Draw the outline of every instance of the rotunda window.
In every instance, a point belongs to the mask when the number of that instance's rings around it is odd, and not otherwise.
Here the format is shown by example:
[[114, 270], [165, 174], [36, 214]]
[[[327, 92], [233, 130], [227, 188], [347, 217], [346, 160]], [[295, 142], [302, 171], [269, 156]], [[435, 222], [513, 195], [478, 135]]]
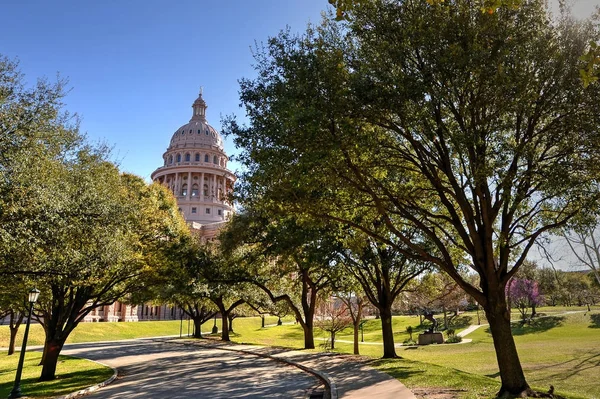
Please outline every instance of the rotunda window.
[[195, 183], [192, 187], [192, 194], [191, 192], [192, 197], [197, 197], [199, 193], [198, 185], [196, 184]]
[[206, 184], [204, 184], [203, 189], [204, 195], [206, 198], [209, 194], [208, 193], [208, 185]]
[[198, 129], [198, 134], [201, 134], [201, 129]]
[[177, 163], [181, 162], [181, 154], [177, 154], [176, 158], [176, 162], [179, 162]]
[[185, 133], [184, 129], [183, 131], [182, 129], [181, 134], [184, 135]]
[[193, 132], [193, 131], [191, 128], [189, 132], [191, 135]]
[[191, 157], [192, 156], [188, 153], [186, 153], [185, 156], [185, 161], [188, 162], [190, 161]]
[[209, 156], [210, 155], [206, 154], [205, 153], [204, 162], [209, 162]]
[[213, 164], [217, 164], [218, 163], [216, 154], [213, 158]]
[[169, 156], [169, 160], [168, 163], [171, 164], [173, 163], [173, 156], [171, 156], [173, 155]]
[[200, 160], [200, 155], [201, 154], [197, 153], [195, 155], [195, 162], [199, 162]]
[[188, 188], [187, 184], [184, 184], [182, 185], [181, 196], [187, 196], [187, 188]]

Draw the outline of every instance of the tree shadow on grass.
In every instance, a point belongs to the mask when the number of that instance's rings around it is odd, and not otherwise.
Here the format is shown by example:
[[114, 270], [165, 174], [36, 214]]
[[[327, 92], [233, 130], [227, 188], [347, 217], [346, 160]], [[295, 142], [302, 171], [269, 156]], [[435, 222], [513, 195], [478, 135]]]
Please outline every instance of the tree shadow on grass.
[[591, 326], [590, 324], [589, 328], [600, 328], [600, 313], [593, 313], [595, 314], [590, 314], [591, 322]]
[[561, 325], [565, 319], [564, 317], [560, 316], [548, 316], [550, 317], [537, 318], [532, 320], [525, 324], [521, 323], [514, 323], [513, 325], [512, 332], [514, 336], [524, 335], [528, 334], [544, 332]]
[[473, 324], [473, 317], [468, 315], [461, 315], [453, 318], [452, 319], [449, 324], [449, 327], [454, 329], [459, 328], [465, 328], [472, 324]]
[[368, 362], [369, 365], [374, 367], [401, 381], [407, 379], [412, 376], [425, 373], [425, 370], [419, 369], [413, 366], [411, 362], [406, 365], [402, 365], [402, 361], [393, 361], [389, 359], [379, 359]]

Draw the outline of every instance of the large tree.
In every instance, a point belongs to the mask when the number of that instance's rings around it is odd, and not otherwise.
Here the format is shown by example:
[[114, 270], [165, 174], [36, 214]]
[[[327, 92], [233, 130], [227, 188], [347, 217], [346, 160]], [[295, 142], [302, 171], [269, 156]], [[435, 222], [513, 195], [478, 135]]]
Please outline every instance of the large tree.
[[[349, 22], [343, 26], [329, 22], [296, 38], [285, 32], [257, 50], [257, 78], [241, 80], [241, 97], [251, 124], [228, 123], [238, 145], [244, 149], [241, 159], [247, 166], [245, 190], [251, 195], [262, 195], [276, 207], [334, 220], [359, 229], [416, 261], [430, 262], [448, 274], [484, 308], [492, 333], [502, 385], [499, 394], [520, 394], [529, 390], [512, 336], [504, 289], [540, 235], [565, 225], [578, 213], [597, 206], [600, 89], [597, 84], [583, 85], [579, 72], [585, 62], [580, 58], [599, 37], [597, 26], [567, 20], [551, 21], [543, 1], [497, 2], [457, 0], [449, 1], [380, 1], [365, 2], [354, 9]], [[362, 216], [361, 209], [373, 210], [395, 240], [391, 240], [374, 228], [373, 219]], [[469, 268], [480, 277], [475, 287], [460, 270]]]
[[378, 311], [380, 317], [383, 341], [383, 358], [396, 358], [395, 347], [392, 324], [392, 308], [395, 301], [413, 279], [428, 269], [429, 265], [423, 262], [413, 261], [402, 253], [394, 246], [376, 240], [363, 234], [359, 234], [346, 240], [346, 248], [340, 250], [344, 267], [359, 283], [367, 299]]
[[141, 283], [154, 267], [170, 262], [180, 239], [190, 234], [177, 210], [175, 200], [165, 188], [157, 184], [147, 185], [142, 179], [135, 176], [120, 174], [116, 167], [98, 155], [83, 150], [67, 165], [56, 194], [60, 196], [56, 207], [43, 216], [53, 221], [51, 228], [38, 233], [42, 242], [39, 246], [45, 252], [32, 266], [42, 274], [38, 279], [42, 292], [37, 314], [46, 334], [41, 381], [55, 378], [58, 356], [68, 336], [92, 309], [101, 306], [108, 305], [143, 287]]
[[234, 217], [228, 229], [223, 232], [221, 239], [224, 250], [233, 256], [231, 263], [237, 264], [239, 270], [234, 279], [249, 282], [259, 288], [275, 303], [286, 303], [303, 329], [305, 349], [314, 349], [314, 319], [318, 297], [326, 295], [330, 291], [340, 269], [336, 267], [336, 256], [338, 245], [336, 232], [328, 227], [300, 220], [290, 215], [273, 214], [267, 215], [255, 208], [247, 208], [244, 212]]

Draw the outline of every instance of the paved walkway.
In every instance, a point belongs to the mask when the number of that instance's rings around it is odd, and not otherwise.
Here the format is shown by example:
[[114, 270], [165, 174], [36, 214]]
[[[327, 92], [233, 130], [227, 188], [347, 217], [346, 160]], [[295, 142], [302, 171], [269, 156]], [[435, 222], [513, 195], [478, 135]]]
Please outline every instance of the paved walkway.
[[63, 354], [82, 357], [98, 361], [118, 369], [118, 379], [86, 397], [98, 399], [121, 398], [167, 398], [171, 399], [196, 398], [292, 398], [305, 399], [325, 384], [316, 377], [296, 367], [283, 364], [275, 360], [246, 353], [192, 345], [175, 345], [168, 341], [143, 339], [124, 342], [120, 341], [108, 343], [64, 346]]
[[369, 366], [366, 359], [356, 356], [290, 350], [279, 348], [233, 344], [210, 340], [160, 338], [71, 345], [64, 346], [62, 354], [82, 357], [98, 361], [118, 369], [119, 373], [117, 380], [88, 396], [97, 399], [121, 398], [305, 398], [315, 397], [354, 399], [370, 398], [379, 399], [416, 399], [412, 392], [396, 379]]
[[258, 346], [229, 344], [218, 341], [202, 340], [186, 340], [182, 341], [170, 341], [176, 344], [184, 344], [208, 347], [210, 348], [217, 347], [224, 349], [267, 356], [287, 362], [292, 363], [316, 373], [330, 385], [331, 399], [341, 398], [348, 399], [374, 398], [379, 399], [417, 399], [409, 389], [396, 379], [367, 365], [368, 360], [358, 356], [353, 356], [319, 352], [295, 351], [279, 348]]
[[457, 335], [461, 337], [464, 337], [469, 334], [481, 327], [483, 326], [487, 326], [489, 324], [485, 324], [481, 325], [471, 325], [465, 329], [459, 332]]

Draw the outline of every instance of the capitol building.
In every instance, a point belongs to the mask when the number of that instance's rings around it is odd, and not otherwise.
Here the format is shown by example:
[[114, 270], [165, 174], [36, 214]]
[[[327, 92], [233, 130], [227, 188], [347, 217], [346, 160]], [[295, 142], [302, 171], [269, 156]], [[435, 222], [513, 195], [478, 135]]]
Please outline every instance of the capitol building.
[[174, 194], [177, 200], [180, 211], [193, 230], [198, 231], [203, 239], [210, 240], [214, 238], [222, 225], [233, 212], [233, 206], [231, 198], [235, 176], [227, 167], [229, 159], [224, 150], [223, 141], [219, 133], [206, 121], [206, 113], [207, 105], [201, 93], [192, 105], [193, 112], [190, 121], [179, 128], [173, 134], [168, 147], [163, 156], [163, 165], [153, 172], [151, 176], [152, 180], [168, 187]]
[[[177, 129], [172, 135], [167, 149], [163, 155], [162, 165], [152, 173], [151, 179], [169, 188], [177, 200], [179, 209], [186, 221], [203, 242], [214, 240], [223, 225], [234, 212], [231, 196], [236, 176], [227, 167], [229, 159], [224, 150], [223, 140], [217, 130], [208, 124], [206, 117], [207, 106], [201, 92], [192, 105], [193, 112], [190, 121]], [[84, 321], [127, 321], [150, 320], [170, 320], [179, 319], [180, 313], [178, 309], [167, 305], [155, 306], [149, 304], [139, 305], [129, 305], [116, 301], [114, 304], [95, 309], [85, 317]]]

